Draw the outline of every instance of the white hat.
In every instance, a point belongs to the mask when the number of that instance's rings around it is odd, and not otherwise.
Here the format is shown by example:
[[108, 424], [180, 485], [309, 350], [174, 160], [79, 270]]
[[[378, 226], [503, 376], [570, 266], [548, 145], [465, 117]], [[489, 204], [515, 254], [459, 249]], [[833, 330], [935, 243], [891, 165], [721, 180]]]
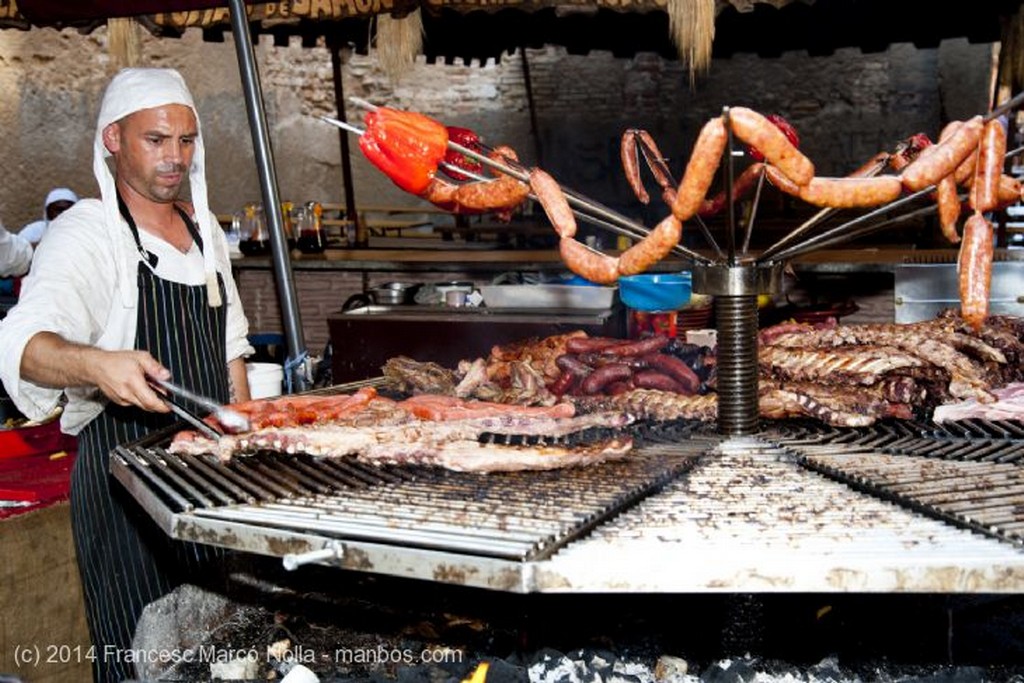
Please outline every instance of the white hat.
[[52, 189], [48, 194], [44, 203], [44, 221], [46, 218], [46, 210], [50, 205], [60, 201], [67, 201], [75, 204], [79, 199], [77, 195], [70, 189], [64, 187]]
[[[135, 112], [176, 103], [190, 107], [195, 115], [197, 127], [194, 155], [189, 173], [192, 201], [202, 240], [208, 294], [211, 306], [220, 306], [222, 302], [216, 276], [211, 215], [209, 210], [205, 172], [205, 152], [198, 114], [191, 94], [181, 75], [176, 70], [160, 68], [127, 68], [121, 70], [111, 81], [106, 90], [100, 107], [94, 144], [94, 173], [99, 185], [108, 227], [118, 230], [122, 221], [118, 207], [115, 182], [105, 159], [110, 155], [103, 142], [103, 129]], [[118, 267], [124, 269], [124, 259], [118, 259]]]

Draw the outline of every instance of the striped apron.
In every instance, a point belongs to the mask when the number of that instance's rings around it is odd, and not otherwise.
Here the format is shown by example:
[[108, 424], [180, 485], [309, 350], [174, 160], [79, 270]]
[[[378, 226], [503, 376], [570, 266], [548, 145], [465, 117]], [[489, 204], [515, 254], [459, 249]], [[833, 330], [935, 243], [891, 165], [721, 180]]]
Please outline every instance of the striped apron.
[[[93, 662], [95, 680], [103, 683], [135, 678], [129, 651], [137, 622], [145, 606], [185, 582], [201, 583], [217, 574], [206, 567], [222, 553], [215, 548], [171, 540], [119, 485], [112, 485], [109, 470], [110, 451], [117, 445], [132, 441], [173, 423], [175, 417], [111, 403], [79, 434], [78, 453], [71, 480], [72, 527], [85, 601], [87, 619], [96, 656]], [[140, 251], [146, 257], [138, 269], [139, 304], [135, 348], [147, 351], [170, 370], [176, 383], [225, 403], [229, 395], [225, 347], [225, 308], [210, 308], [205, 285], [190, 286], [161, 279], [151, 270], [156, 257], [143, 250], [134, 221], [125, 215]], [[201, 250], [203, 245], [188, 216], [181, 214]], [[218, 274], [223, 299], [224, 285]]]

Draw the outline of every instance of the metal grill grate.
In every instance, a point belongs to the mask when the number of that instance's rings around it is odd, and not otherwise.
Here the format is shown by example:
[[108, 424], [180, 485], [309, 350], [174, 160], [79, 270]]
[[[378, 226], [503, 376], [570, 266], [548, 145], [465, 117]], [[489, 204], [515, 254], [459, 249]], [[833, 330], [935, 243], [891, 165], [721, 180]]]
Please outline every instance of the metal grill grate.
[[865, 430], [792, 429], [776, 442], [796, 456], [799, 463], [867, 493], [896, 502], [912, 510], [1019, 545], [1024, 544], [1024, 459], [1024, 430], [1018, 421], [994, 422], [979, 419], [938, 425], [925, 425], [918, 423], [892, 423]]
[[330, 539], [347, 539], [519, 560], [540, 559], [643, 497], [649, 496], [690, 467], [714, 442], [695, 441], [689, 446], [651, 447], [626, 460], [596, 467], [547, 472], [494, 473], [486, 476], [416, 467], [373, 467], [348, 459], [316, 459], [306, 455], [288, 456], [265, 452], [222, 463], [212, 456], [176, 456], [159, 447], [134, 446], [118, 448], [115, 474], [144, 480], [171, 513], [189, 513], [196, 518], [317, 534]]

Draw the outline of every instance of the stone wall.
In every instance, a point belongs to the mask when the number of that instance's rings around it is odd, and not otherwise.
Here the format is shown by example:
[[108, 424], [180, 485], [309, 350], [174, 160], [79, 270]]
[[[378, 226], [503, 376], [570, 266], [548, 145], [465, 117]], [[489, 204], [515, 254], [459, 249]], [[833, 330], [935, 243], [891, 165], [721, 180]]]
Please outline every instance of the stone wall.
[[[489, 142], [511, 142], [528, 162], [540, 159], [562, 182], [625, 211], [640, 215], [619, 168], [618, 139], [626, 127], [644, 127], [654, 133], [675, 169], [681, 169], [699, 127], [725, 105], [743, 105], [786, 115], [800, 130], [804, 149], [824, 175], [847, 172], [881, 149], [916, 131], [936, 134], [944, 121], [986, 109], [992, 46], [953, 39], [932, 50], [899, 44], [882, 53], [866, 54], [852, 48], [824, 58], [793, 52], [769, 60], [748, 54], [714, 61], [709, 74], [690, 89], [687, 72], [678, 63], [648, 53], [620, 60], [605, 52], [576, 57], [559, 48], [527, 51], [539, 130], [532, 134], [520, 54], [481, 66], [418, 62], [410, 73], [393, 83], [377, 68], [373, 56], [350, 55], [344, 66], [343, 85], [346, 95], [421, 111], [478, 130]], [[0, 30], [0, 126], [6, 133], [0, 140], [0, 219], [13, 230], [38, 217], [47, 190], [65, 184], [86, 196], [96, 194], [91, 168], [94, 122], [103, 87], [116, 68], [107, 51], [105, 28], [83, 36], [72, 30]], [[316, 118], [335, 114], [330, 54], [324, 47], [303, 48], [297, 40], [278, 48], [264, 35], [256, 50], [282, 199], [343, 202], [338, 132]], [[201, 110], [208, 153], [212, 209], [229, 214], [260, 195], [233, 43], [203, 43], [200, 31], [190, 30], [180, 39], [142, 38], [144, 64], [179, 68], [192, 86]], [[414, 204], [364, 161], [353, 144], [354, 183], [357, 203]], [[349, 106], [348, 118], [356, 120], [359, 111]]]

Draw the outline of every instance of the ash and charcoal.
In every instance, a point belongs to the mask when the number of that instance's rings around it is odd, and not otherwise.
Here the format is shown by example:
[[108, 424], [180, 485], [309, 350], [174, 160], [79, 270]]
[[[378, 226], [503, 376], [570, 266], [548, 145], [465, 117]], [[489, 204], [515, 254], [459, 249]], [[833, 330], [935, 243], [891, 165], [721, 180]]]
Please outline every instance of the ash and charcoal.
[[150, 667], [144, 680], [177, 681], [235, 680], [281, 681], [293, 666], [302, 665], [323, 682], [458, 682], [470, 676], [481, 662], [489, 663], [487, 683], [520, 682], [557, 683], [614, 681], [620, 683], [767, 683], [883, 681], [932, 683], [1024, 682], [1024, 598], [1014, 596], [870, 595], [518, 595], [310, 567], [289, 574], [270, 559], [257, 558], [235, 573], [227, 596], [214, 595], [186, 586], [148, 608], [136, 637], [136, 646], [168, 650], [178, 648], [204, 654], [159, 670]]

